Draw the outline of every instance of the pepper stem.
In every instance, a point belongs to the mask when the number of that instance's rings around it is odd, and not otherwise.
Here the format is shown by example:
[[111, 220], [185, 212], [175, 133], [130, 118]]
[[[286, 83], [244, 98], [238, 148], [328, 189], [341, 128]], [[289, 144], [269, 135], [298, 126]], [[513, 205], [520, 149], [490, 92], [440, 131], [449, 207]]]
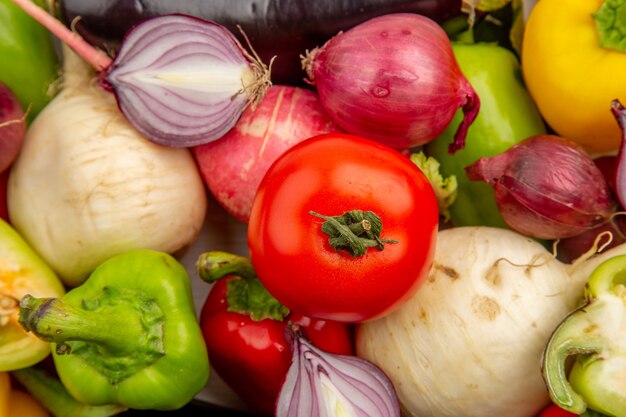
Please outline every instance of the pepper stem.
[[380, 236], [382, 229], [382, 222], [379, 216], [370, 211], [352, 210], [338, 216], [326, 216], [310, 210], [309, 214], [325, 220], [321, 227], [322, 231], [329, 236], [328, 240], [331, 246], [336, 250], [345, 250], [353, 257], [359, 257], [365, 255], [368, 248], [374, 247], [380, 251], [384, 250], [384, 243], [399, 243], [395, 240], [383, 239]]
[[58, 298], [36, 298], [29, 295], [24, 296], [20, 302], [19, 322], [26, 331], [32, 332], [41, 339], [56, 344], [56, 355], [72, 354], [80, 357], [97, 369], [111, 380], [119, 382], [151, 364], [164, 355], [163, 334], [163, 327], [165, 316], [155, 300], [128, 290], [106, 287], [99, 296], [92, 300], [83, 299], [80, 307], [72, 305]]
[[218, 251], [210, 251], [200, 255], [196, 263], [196, 269], [201, 279], [209, 283], [213, 283], [223, 278], [228, 275], [235, 275], [247, 279], [253, 279], [257, 277], [251, 262], [248, 258], [230, 253]]
[[45, 370], [32, 367], [17, 370], [10, 373], [25, 387], [27, 391], [55, 416], [90, 417], [108, 417], [117, 415], [127, 410], [127, 407], [115, 404], [105, 405], [89, 405], [81, 403], [72, 397], [60, 381]]
[[45, 341], [57, 343], [63, 343], [69, 341], [82, 341], [96, 343], [107, 347], [112, 350], [123, 351], [127, 352], [132, 351], [133, 347], [129, 341], [136, 340], [143, 331], [137, 326], [133, 326], [133, 322], [125, 315], [105, 315], [97, 311], [89, 311], [72, 306], [57, 298], [37, 298], [27, 295], [20, 302], [20, 322], [26, 331], [32, 332]]
[[615, 0], [613, 1], [603, 1], [599, 9], [592, 15], [596, 23], [596, 27], [599, 37], [601, 46], [608, 49], [613, 49], [622, 52], [626, 52], [626, 0]]
[[235, 276], [227, 281], [227, 310], [249, 316], [253, 321], [259, 321], [267, 318], [282, 321], [289, 313], [289, 309], [284, 306], [269, 293], [258, 278], [250, 260], [246, 257], [219, 251], [210, 251], [201, 254], [196, 263], [196, 269], [200, 278], [209, 283], [213, 283], [230, 275]]

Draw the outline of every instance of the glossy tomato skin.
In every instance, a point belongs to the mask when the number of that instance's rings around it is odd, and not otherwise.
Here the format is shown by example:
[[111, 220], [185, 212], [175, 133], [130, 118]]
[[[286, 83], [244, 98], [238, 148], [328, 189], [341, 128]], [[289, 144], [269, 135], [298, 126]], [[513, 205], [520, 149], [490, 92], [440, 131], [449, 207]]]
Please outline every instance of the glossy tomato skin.
[[342, 323], [313, 319], [292, 312], [282, 321], [267, 319], [255, 322], [248, 316], [239, 313], [227, 311], [227, 281], [230, 277], [214, 283], [201, 310], [200, 322], [212, 366], [217, 374], [233, 389], [253, 412], [268, 416], [273, 416], [275, 403], [285, 375], [291, 362], [292, 352], [289, 344], [285, 337], [286, 326], [290, 322], [299, 323], [314, 345], [328, 352], [350, 355], [354, 355], [353, 336], [353, 328]]
[[[282, 154], [269, 169], [258, 189], [253, 206], [248, 229], [250, 258], [260, 280], [270, 293], [284, 305], [307, 316], [346, 322], [360, 322], [382, 316], [401, 304], [425, 280], [433, 259], [438, 225], [438, 208], [434, 191], [423, 173], [405, 156], [377, 142], [346, 134], [325, 134], [303, 141]], [[375, 212], [382, 220], [382, 239], [393, 239], [398, 243], [385, 243], [383, 251], [370, 247], [364, 256], [355, 258], [345, 251], [337, 251], [329, 244], [327, 235], [321, 231], [321, 218], [311, 215], [310, 210], [328, 216], [337, 216], [355, 209]]]

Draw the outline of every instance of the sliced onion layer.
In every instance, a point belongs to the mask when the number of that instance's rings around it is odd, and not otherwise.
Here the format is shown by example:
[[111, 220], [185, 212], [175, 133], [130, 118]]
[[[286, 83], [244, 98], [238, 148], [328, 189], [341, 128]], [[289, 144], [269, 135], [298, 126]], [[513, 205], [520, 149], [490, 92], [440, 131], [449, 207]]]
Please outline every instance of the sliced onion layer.
[[246, 53], [233, 34], [219, 24], [185, 15], [166, 15], [147, 20], [136, 26], [127, 33], [117, 56], [108, 70], [103, 83], [114, 91], [121, 111], [137, 129], [154, 142], [169, 146], [186, 147], [208, 143], [221, 137], [233, 127], [250, 101], [259, 101], [269, 83], [268, 69]]
[[287, 326], [287, 338], [293, 342], [293, 355], [292, 362], [278, 398], [275, 417], [322, 417], [341, 416], [364, 417], [401, 417], [398, 397], [392, 383], [382, 370], [370, 362], [355, 356], [331, 354], [312, 345], [302, 334], [297, 325]]

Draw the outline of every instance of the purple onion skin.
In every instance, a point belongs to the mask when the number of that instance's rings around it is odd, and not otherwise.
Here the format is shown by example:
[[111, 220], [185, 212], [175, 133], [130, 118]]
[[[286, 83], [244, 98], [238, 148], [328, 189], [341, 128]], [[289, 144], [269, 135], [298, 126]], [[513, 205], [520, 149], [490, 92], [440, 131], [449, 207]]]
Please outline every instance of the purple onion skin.
[[462, 73], [455, 59], [449, 38], [440, 26], [429, 18], [417, 14], [397, 13], [373, 18], [333, 37], [322, 47], [312, 51], [307, 58], [307, 73], [311, 81], [316, 87], [323, 105], [336, 124], [350, 133], [376, 140], [398, 150], [425, 144], [436, 138], [450, 123], [457, 110], [462, 107], [466, 116], [457, 131], [451, 152], [463, 148], [466, 132], [478, 113], [480, 104], [478, 96]]
[[575, 236], [606, 223], [617, 206], [608, 185], [602, 173], [588, 154], [578, 145], [566, 139], [552, 135], [539, 135], [522, 141], [505, 152], [490, 158], [481, 158], [466, 168], [467, 175], [472, 180], [481, 180], [493, 186], [498, 207], [506, 223], [513, 229], [525, 235], [541, 239], [560, 239]]
[[622, 140], [613, 169], [614, 183], [614, 190], [618, 200], [622, 207], [626, 207], [626, 109], [618, 100], [614, 100], [611, 104], [611, 110], [622, 132]]

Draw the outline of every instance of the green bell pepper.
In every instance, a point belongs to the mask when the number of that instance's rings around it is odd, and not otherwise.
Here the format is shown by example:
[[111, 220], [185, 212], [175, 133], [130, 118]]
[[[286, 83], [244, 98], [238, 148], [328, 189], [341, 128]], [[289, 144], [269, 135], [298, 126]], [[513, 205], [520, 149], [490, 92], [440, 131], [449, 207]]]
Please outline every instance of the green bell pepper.
[[545, 133], [545, 128], [542, 118], [523, 84], [518, 58], [510, 51], [494, 44], [482, 43], [473, 44], [453, 43], [453, 51], [463, 73], [477, 92], [481, 102], [480, 112], [468, 131], [465, 148], [452, 155], [448, 153], [448, 145], [453, 137], [455, 128], [460, 122], [462, 115], [458, 112], [450, 125], [439, 137], [425, 147], [425, 153], [440, 161], [442, 176], [456, 176], [458, 189], [456, 199], [450, 208], [450, 220], [454, 226], [470, 226], [483, 225], [499, 227], [507, 227], [500, 214], [496, 204], [493, 188], [484, 183], [470, 181], [465, 173], [464, 168], [482, 157], [499, 154], [527, 137]]
[[165, 410], [180, 408], [191, 400], [205, 385], [209, 376], [208, 354], [195, 313], [188, 274], [182, 265], [169, 255], [151, 250], [134, 250], [113, 257], [98, 266], [84, 284], [71, 290], [61, 298], [36, 298], [26, 295], [20, 302], [20, 322], [24, 328], [52, 344], [53, 359], [60, 379], [72, 396], [82, 403], [93, 405], [106, 404], [119, 404], [129, 408]]
[[[52, 84], [59, 76], [59, 59], [54, 47], [53, 40], [48, 30], [29, 16], [10, 0], [0, 0], [0, 58], [0, 80], [10, 88], [20, 100], [23, 108], [28, 110], [27, 120], [31, 122], [39, 112], [50, 100], [52, 96], [49, 91]], [[43, 0], [32, 0], [39, 5], [43, 7]]]
[[[543, 376], [553, 401], [562, 408], [578, 415], [589, 409], [615, 417], [626, 417], [626, 254], [609, 259], [598, 266], [589, 277], [585, 292], [584, 305], [564, 319], [550, 338], [544, 353], [543, 366]], [[567, 370], [573, 358], [573, 364], [568, 374]]]

